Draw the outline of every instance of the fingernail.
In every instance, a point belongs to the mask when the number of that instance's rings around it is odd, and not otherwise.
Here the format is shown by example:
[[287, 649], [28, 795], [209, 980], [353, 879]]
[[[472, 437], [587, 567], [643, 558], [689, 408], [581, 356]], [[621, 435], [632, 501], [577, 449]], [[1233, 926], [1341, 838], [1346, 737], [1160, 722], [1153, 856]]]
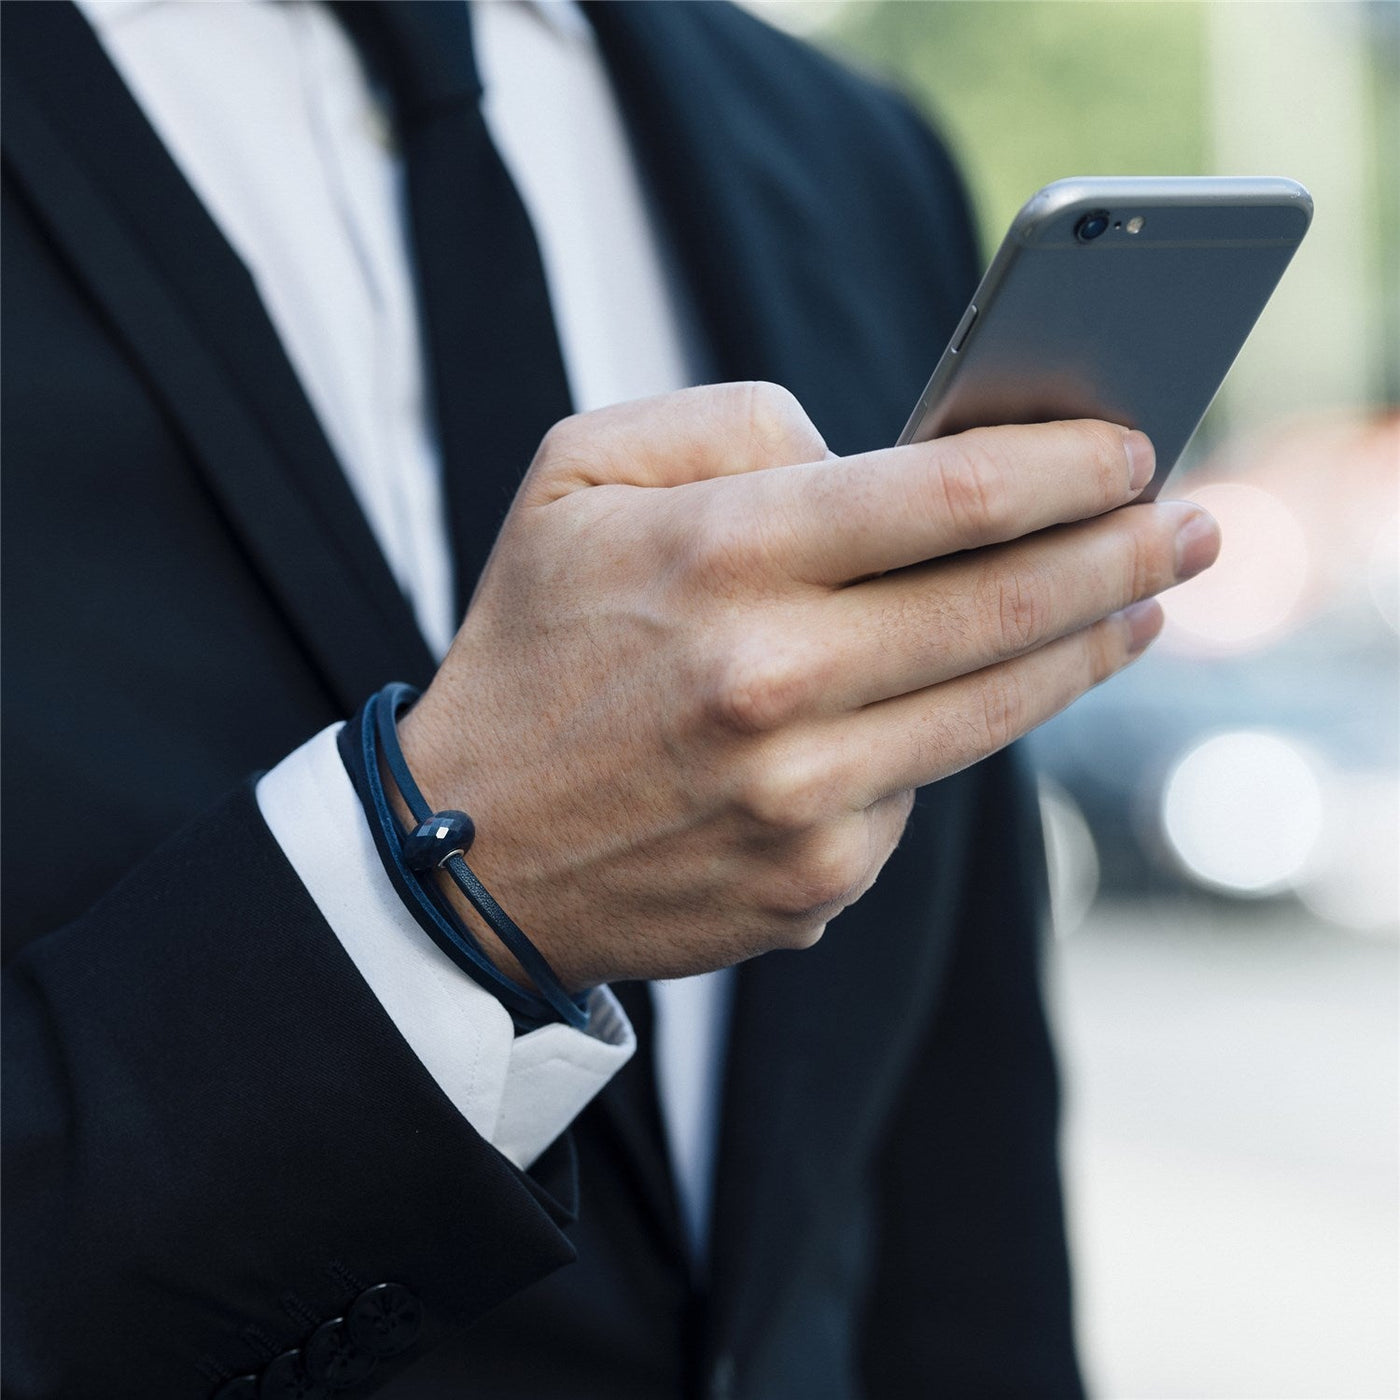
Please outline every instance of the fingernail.
[[1131, 490], [1140, 491], [1150, 482], [1155, 470], [1155, 451], [1149, 438], [1140, 431], [1132, 430], [1125, 435], [1124, 444], [1129, 466], [1129, 479]]
[[1213, 518], [1203, 510], [1195, 510], [1178, 529], [1175, 544], [1175, 572], [1177, 581], [1182, 582], [1200, 573], [1217, 559], [1220, 547], [1220, 535], [1218, 527]]
[[1123, 610], [1121, 615], [1128, 625], [1129, 639], [1128, 653], [1131, 657], [1140, 654], [1160, 632], [1165, 617], [1160, 604], [1154, 599], [1146, 599], [1133, 604]]

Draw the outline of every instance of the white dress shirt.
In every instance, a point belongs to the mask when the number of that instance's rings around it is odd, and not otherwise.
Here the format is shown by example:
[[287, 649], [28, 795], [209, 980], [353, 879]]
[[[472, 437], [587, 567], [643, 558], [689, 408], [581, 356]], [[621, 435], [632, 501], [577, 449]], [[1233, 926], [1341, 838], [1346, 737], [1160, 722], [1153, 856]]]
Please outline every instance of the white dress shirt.
[[[433, 654], [443, 656], [457, 627], [437, 450], [428, 416], [399, 163], [382, 107], [341, 27], [320, 4], [265, 0], [212, 4], [183, 0], [83, 0], [83, 8], [119, 71], [190, 183], [245, 265]], [[574, 406], [581, 411], [686, 385], [698, 367], [591, 27], [569, 0], [475, 4], [474, 35], [488, 127], [526, 205], [539, 242]], [[504, 1008], [442, 954], [403, 907], [384, 873], [336, 748], [333, 726], [288, 757], [258, 783], [258, 804], [275, 838], [375, 995], [451, 1101], [486, 1139], [521, 1166], [533, 1161], [632, 1053], [635, 1043], [623, 1012], [606, 988], [594, 992], [588, 1032], [552, 1025], [516, 1038]], [[658, 1083], [681, 1195], [696, 1254], [703, 1254], [730, 975], [722, 973], [656, 985]]]

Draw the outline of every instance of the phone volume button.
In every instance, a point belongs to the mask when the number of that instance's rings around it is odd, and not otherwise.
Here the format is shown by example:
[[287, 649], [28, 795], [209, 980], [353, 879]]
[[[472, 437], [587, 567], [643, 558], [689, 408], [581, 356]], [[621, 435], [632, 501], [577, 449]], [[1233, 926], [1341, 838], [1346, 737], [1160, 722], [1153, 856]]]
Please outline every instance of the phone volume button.
[[977, 318], [979, 308], [974, 304], [970, 304], [955, 330], [949, 345], [949, 353], [958, 354], [966, 341]]

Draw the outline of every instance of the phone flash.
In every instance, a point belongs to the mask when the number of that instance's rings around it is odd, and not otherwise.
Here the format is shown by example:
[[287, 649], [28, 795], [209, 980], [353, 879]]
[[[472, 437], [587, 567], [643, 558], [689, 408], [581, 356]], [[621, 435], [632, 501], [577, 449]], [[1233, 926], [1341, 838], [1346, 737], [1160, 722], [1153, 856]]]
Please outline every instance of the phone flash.
[[1140, 232], [1144, 225], [1144, 218], [1141, 216], [1134, 216], [1127, 221], [1125, 225], [1126, 231], [1130, 234], [1136, 234]]

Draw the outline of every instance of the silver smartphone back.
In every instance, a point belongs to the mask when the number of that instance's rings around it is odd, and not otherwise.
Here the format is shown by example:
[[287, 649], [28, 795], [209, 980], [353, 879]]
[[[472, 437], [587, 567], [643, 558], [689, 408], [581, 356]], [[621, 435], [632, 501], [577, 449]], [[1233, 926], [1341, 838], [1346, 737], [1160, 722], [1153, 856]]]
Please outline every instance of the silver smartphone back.
[[1313, 201], [1301, 184], [1281, 178], [1177, 177], [1145, 178], [1089, 177], [1057, 181], [1038, 192], [1017, 215], [898, 442], [904, 445], [983, 426], [1080, 418], [1099, 418], [1146, 431], [1157, 449], [1157, 471], [1142, 499], [1154, 496], [1190, 439], [1309, 226]]

